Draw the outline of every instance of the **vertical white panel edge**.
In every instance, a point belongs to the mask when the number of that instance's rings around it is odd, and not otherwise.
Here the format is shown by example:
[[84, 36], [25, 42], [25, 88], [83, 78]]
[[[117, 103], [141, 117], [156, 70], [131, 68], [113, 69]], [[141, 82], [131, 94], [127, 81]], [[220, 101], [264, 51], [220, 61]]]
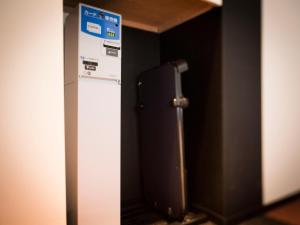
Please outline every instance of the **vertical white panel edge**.
[[299, 101], [300, 91], [300, 16], [299, 12], [300, 8], [300, 1], [296, 0], [263, 0], [262, 3], [262, 155], [263, 177], [263, 204], [266, 205], [290, 196], [300, 191], [300, 181], [298, 173], [300, 170], [300, 105]]

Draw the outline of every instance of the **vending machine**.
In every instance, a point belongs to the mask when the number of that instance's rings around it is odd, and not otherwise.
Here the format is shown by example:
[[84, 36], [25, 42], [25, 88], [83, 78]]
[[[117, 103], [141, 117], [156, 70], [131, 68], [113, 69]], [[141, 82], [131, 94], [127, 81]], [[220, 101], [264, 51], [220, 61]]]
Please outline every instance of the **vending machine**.
[[68, 225], [97, 225], [102, 224], [111, 225], [120, 224], [120, 132], [121, 84], [121, 15], [84, 4], [80, 4], [67, 18], [65, 24], [65, 114], [66, 148], [67, 205]]

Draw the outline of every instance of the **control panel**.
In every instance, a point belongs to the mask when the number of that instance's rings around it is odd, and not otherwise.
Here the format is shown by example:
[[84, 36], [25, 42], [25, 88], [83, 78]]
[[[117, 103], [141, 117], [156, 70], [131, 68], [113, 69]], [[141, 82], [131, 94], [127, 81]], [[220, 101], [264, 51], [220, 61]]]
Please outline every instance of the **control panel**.
[[115, 80], [121, 81], [121, 15], [83, 4], [79, 4], [79, 10], [80, 15], [79, 28], [79, 77], [85, 77]]

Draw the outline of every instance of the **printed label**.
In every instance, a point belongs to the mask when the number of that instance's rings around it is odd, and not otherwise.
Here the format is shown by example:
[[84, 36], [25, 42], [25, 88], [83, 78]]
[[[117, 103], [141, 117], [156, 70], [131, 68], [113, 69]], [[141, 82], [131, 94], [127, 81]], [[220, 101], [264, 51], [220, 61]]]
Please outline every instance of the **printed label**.
[[117, 57], [118, 57], [118, 50], [116, 49], [110, 48], [106, 48], [106, 55]]
[[87, 30], [92, 33], [101, 34], [101, 26], [98, 24], [93, 23], [89, 22], [87, 22]]

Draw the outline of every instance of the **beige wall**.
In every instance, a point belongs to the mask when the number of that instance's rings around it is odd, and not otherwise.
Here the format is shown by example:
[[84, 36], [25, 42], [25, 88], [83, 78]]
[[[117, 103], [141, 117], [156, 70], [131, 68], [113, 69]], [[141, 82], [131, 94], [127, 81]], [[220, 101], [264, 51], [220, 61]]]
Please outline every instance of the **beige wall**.
[[300, 0], [263, 0], [262, 21], [262, 108], [263, 162], [263, 200], [266, 205], [300, 191], [300, 180], [299, 176], [300, 168], [300, 13]]
[[0, 84], [0, 191], [0, 225], [65, 225], [65, 179], [64, 138], [63, 87], [63, 12], [61, 0], [29, 0], [25, 1], [13, 0], [1, 0], [0, 15], [0, 26], [1, 30], [0, 41], [0, 63], [1, 67]]

